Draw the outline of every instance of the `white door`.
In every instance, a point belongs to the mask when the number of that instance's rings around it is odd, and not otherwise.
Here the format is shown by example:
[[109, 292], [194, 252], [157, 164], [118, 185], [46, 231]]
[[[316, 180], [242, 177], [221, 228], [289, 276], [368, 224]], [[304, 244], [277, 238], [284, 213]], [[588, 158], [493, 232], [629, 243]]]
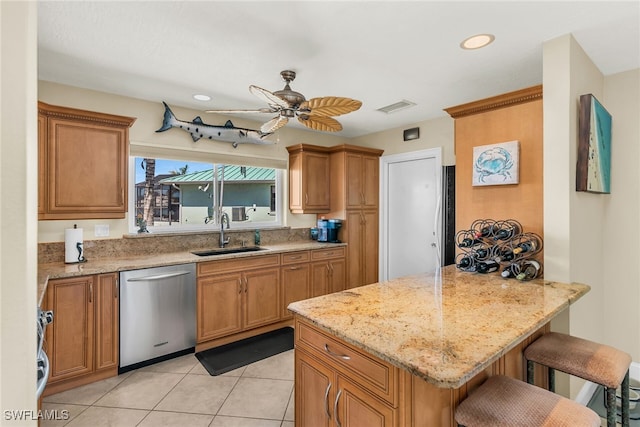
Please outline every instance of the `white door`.
[[440, 264], [441, 230], [441, 159], [441, 149], [432, 149], [381, 157], [382, 202], [381, 211], [380, 273], [381, 280], [388, 280], [398, 277], [435, 270]]

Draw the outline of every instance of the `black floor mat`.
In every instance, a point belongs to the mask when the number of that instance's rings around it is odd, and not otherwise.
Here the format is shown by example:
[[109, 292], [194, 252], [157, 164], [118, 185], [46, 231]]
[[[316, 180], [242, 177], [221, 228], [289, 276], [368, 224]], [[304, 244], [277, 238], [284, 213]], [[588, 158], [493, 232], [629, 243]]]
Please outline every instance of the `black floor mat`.
[[293, 328], [287, 327], [271, 332], [200, 352], [195, 354], [198, 359], [205, 368], [213, 377], [280, 353], [286, 351], [293, 349], [294, 341]]

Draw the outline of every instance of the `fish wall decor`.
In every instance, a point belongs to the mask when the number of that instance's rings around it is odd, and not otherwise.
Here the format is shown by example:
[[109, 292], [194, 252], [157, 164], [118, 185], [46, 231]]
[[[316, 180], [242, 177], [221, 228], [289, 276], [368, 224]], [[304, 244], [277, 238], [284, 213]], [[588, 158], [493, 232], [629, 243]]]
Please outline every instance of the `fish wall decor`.
[[266, 133], [256, 130], [235, 127], [230, 119], [222, 126], [205, 124], [199, 116], [195, 117], [192, 122], [183, 121], [176, 118], [176, 117], [167, 104], [163, 102], [165, 108], [163, 124], [156, 132], [163, 132], [172, 128], [178, 128], [190, 133], [193, 140], [195, 142], [202, 138], [213, 140], [228, 142], [235, 148], [241, 143], [264, 144], [272, 144], [274, 142], [264, 139], [273, 133]]

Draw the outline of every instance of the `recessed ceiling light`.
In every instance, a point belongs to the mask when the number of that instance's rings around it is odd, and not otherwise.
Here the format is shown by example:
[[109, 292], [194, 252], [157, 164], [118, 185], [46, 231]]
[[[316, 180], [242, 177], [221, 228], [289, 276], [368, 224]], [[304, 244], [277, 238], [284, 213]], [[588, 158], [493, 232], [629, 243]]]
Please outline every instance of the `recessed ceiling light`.
[[461, 42], [460, 47], [464, 49], [471, 50], [481, 48], [486, 46], [494, 41], [495, 36], [491, 34], [479, 34], [470, 37]]
[[193, 98], [200, 101], [207, 101], [211, 100], [211, 97], [207, 95], [203, 94], [195, 94], [194, 93]]

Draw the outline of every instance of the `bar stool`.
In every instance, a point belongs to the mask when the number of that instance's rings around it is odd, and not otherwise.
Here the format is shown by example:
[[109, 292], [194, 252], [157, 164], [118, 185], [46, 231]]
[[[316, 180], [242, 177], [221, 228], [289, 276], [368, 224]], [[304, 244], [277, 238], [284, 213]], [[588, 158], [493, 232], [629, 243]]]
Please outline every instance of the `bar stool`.
[[534, 363], [547, 366], [549, 374], [549, 390], [555, 393], [555, 369], [579, 377], [605, 387], [605, 406], [607, 410], [607, 427], [616, 427], [616, 389], [621, 386], [622, 427], [629, 427], [629, 368], [632, 360], [630, 355], [612, 347], [564, 334], [552, 332], [545, 334], [527, 347], [524, 352], [524, 356], [527, 360], [527, 383], [534, 383]]
[[539, 427], [543, 426], [570, 427], [600, 427], [600, 417], [592, 410], [571, 400], [525, 382], [501, 375], [496, 375], [490, 377], [466, 399], [461, 402], [455, 412], [455, 419], [459, 426], [470, 427]]

